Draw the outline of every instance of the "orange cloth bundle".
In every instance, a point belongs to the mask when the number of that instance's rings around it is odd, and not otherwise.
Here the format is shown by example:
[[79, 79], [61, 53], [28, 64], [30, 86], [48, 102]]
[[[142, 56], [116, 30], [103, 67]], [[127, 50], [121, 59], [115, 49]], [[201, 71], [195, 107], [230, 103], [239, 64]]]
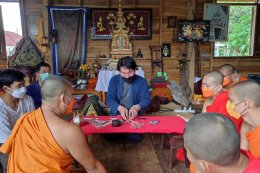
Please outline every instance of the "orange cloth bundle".
[[97, 78], [90, 78], [88, 81], [87, 89], [95, 89], [97, 82]]
[[97, 78], [90, 78], [88, 81], [89, 84], [95, 84], [95, 86], [97, 82]]
[[64, 151], [55, 140], [45, 121], [44, 117], [42, 113], [41, 108], [26, 114], [17, 121], [15, 126], [11, 134], [4, 144], [0, 147], [0, 152], [6, 153], [10, 153], [8, 163], [8, 172], [15, 173], [23, 172], [30, 173], [50, 172], [55, 173], [68, 173], [71, 171], [72, 157], [70, 154], [64, 152]]

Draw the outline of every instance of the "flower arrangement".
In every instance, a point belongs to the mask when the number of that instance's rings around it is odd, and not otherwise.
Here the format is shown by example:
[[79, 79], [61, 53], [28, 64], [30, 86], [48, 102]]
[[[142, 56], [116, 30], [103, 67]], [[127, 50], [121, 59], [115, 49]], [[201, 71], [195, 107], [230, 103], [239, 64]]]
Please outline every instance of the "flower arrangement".
[[82, 72], [85, 72], [90, 70], [90, 65], [86, 63], [85, 64], [81, 64], [80, 67], [80, 69], [78, 69]]
[[81, 78], [89, 78], [90, 73], [89, 75], [90, 65], [87, 63], [83, 64], [81, 64], [79, 70], [79, 74]]

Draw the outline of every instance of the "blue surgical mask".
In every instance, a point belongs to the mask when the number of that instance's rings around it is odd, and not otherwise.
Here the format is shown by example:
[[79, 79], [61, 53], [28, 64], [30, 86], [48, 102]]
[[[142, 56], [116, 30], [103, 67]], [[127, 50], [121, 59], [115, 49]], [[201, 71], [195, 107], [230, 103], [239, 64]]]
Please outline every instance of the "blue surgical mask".
[[43, 82], [48, 78], [50, 77], [50, 74], [48, 73], [44, 73], [40, 74], [40, 80]]
[[27, 89], [24, 87], [20, 87], [22, 88], [15, 89], [13, 90], [10, 88], [8, 89], [12, 90], [12, 94], [13, 97], [21, 99], [22, 98], [26, 95], [26, 93]]

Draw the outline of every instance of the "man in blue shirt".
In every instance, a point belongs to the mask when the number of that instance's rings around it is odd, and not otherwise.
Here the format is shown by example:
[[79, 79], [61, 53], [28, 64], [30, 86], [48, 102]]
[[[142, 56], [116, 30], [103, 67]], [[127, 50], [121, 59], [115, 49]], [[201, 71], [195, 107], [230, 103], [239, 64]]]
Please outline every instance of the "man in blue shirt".
[[[149, 105], [151, 101], [149, 87], [146, 80], [142, 77], [135, 75], [136, 67], [137, 67], [136, 63], [132, 57], [126, 56], [127, 57], [120, 58], [117, 65], [117, 69], [121, 74], [112, 77], [109, 83], [107, 94], [107, 102], [111, 110], [110, 114], [115, 116], [120, 114], [123, 119], [128, 121], [133, 119], [139, 115], [142, 115], [145, 110]], [[137, 142], [142, 140], [142, 135], [133, 134], [127, 136], [133, 141]], [[136, 139], [131, 138], [133, 136], [139, 136], [138, 139], [134, 137]]]
[[48, 73], [52, 72], [51, 71], [51, 68], [49, 64], [45, 62], [39, 62], [41, 63], [37, 64], [35, 71], [36, 78], [36, 82], [26, 87], [28, 91], [25, 93], [33, 98], [34, 105], [37, 110], [41, 105], [42, 103], [41, 91], [41, 87], [40, 87], [38, 82], [41, 74]]

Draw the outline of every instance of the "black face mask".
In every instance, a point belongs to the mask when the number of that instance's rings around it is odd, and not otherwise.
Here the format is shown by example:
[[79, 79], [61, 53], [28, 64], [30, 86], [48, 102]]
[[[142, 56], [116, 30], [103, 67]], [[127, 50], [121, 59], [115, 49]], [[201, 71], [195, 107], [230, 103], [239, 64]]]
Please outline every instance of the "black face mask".
[[126, 82], [130, 84], [131, 83], [132, 83], [135, 77], [135, 74], [134, 76], [127, 78], [122, 77], [122, 79]]

